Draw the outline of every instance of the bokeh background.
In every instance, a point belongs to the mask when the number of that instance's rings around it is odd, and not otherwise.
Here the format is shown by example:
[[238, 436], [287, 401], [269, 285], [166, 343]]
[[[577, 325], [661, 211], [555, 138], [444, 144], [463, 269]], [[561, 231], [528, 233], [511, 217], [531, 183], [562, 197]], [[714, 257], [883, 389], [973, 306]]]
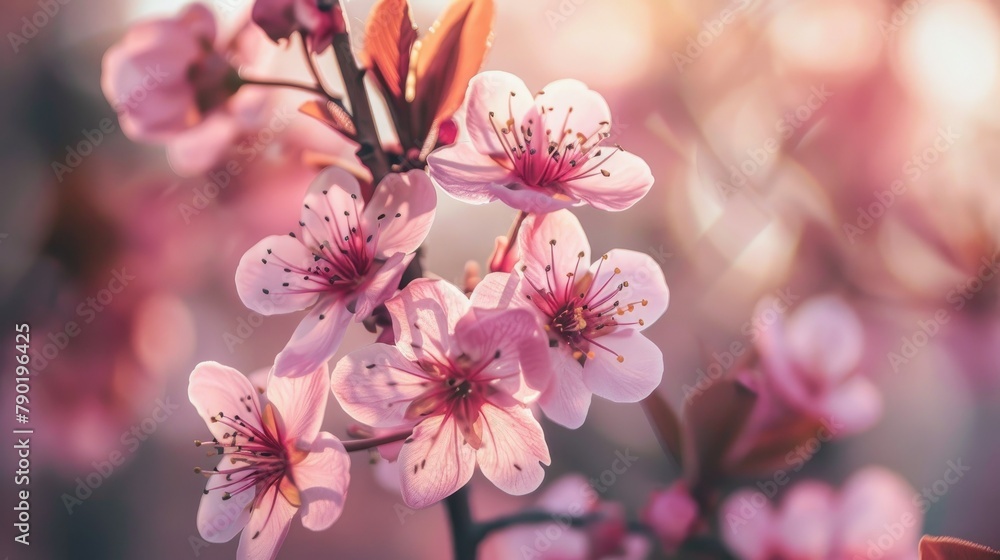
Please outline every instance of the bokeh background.
[[[874, 430], [825, 446], [793, 480], [823, 479], [837, 486], [856, 468], [877, 463], [899, 472], [918, 490], [940, 478], [953, 460], [971, 468], [926, 514], [925, 532], [957, 536], [1000, 548], [1000, 308], [1000, 279], [981, 272], [999, 248], [1000, 111], [997, 74], [1000, 55], [1000, 5], [983, 0], [504, 0], [498, 3], [495, 41], [485, 67], [516, 72], [533, 90], [561, 77], [577, 77], [604, 94], [613, 110], [613, 139], [649, 161], [657, 183], [641, 204], [621, 214], [578, 210], [596, 252], [623, 247], [649, 252], [663, 265], [673, 295], [668, 313], [646, 332], [663, 348], [667, 369], [660, 392], [676, 406], [707, 363], [703, 356], [746, 340], [755, 302], [782, 289], [803, 301], [814, 294], [839, 293], [862, 316], [866, 334], [864, 369], [884, 392], [885, 412]], [[9, 0], [0, 5], [1, 26], [10, 44], [2, 46], [0, 239], [1, 425], [12, 429], [14, 324], [28, 322], [37, 354], [32, 386], [31, 547], [12, 546], [12, 441], [0, 444], [4, 549], [14, 558], [232, 558], [236, 543], [192, 547], [202, 479], [191, 470], [209, 463], [191, 442], [207, 433], [186, 398], [187, 375], [198, 361], [213, 359], [249, 372], [269, 365], [299, 320], [294, 316], [261, 317], [242, 307], [232, 277], [239, 258], [258, 238], [293, 227], [313, 168], [288, 163], [309, 150], [340, 151], [338, 140], [294, 109], [302, 98], [285, 98], [293, 123], [275, 138], [248, 138], [243, 168], [224, 188], [213, 189], [207, 177], [181, 178], [169, 167], [161, 147], [135, 144], [125, 137], [99, 87], [101, 55], [134, 20], [175, 13], [184, 1], [67, 0], [48, 18], [37, 0]], [[329, 532], [311, 533], [294, 523], [282, 558], [448, 558], [448, 532], [442, 506], [401, 516], [399, 496], [379, 481], [384, 472], [355, 455], [345, 515]], [[626, 503], [634, 518], [649, 492], [677, 478], [677, 468], [664, 457], [639, 407], [595, 400], [588, 423], [576, 432], [545, 424], [554, 460], [547, 481], [569, 471], [596, 478], [626, 449], [641, 458], [601, 496]], [[505, 206], [467, 207], [441, 194], [437, 220], [426, 245], [428, 269], [457, 283], [468, 259], [484, 261], [514, 215]], [[481, 519], [525, 507], [532, 500], [505, 496], [477, 475], [473, 483], [473, 510]], [[889, 358], [942, 309], [950, 319], [900, 365]], [[215, 0], [209, 4], [224, 22], [244, 17], [251, 0]], [[424, 30], [446, 4], [445, 0], [414, 0], [416, 20]], [[285, 76], [301, 73], [282, 48], [268, 45], [270, 68]], [[340, 436], [350, 421], [331, 399], [325, 427]], [[351, 0], [346, 8], [357, 31], [372, 2]], [[371, 340], [359, 326], [345, 338], [344, 351]], [[321, 64], [338, 88], [329, 50]], [[70, 320], [80, 325], [78, 335], [62, 337]], [[31, 33], [26, 20], [47, 21]], [[123, 464], [103, 467], [117, 452]], [[79, 489], [89, 475], [98, 488]]]

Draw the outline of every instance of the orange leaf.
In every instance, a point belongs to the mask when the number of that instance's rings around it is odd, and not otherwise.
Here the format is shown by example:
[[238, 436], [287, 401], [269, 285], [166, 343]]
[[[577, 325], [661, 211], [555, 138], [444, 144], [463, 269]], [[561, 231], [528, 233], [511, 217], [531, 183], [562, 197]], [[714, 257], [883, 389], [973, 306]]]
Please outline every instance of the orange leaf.
[[469, 82], [479, 71], [492, 40], [492, 27], [494, 15], [494, 0], [453, 0], [450, 6], [432, 27], [425, 39], [419, 42], [415, 50], [415, 60], [411, 67], [411, 76], [414, 81], [413, 89], [407, 91], [407, 97], [416, 107], [415, 117], [423, 120], [417, 129], [427, 133], [434, 125], [451, 116], [462, 104]]
[[356, 133], [354, 126], [349, 116], [345, 114], [335, 105], [329, 102], [316, 100], [311, 100], [302, 104], [298, 110], [302, 113], [312, 117], [332, 128], [353, 138]]
[[967, 541], [951, 537], [935, 537], [924, 535], [919, 544], [919, 560], [1000, 560], [1000, 553], [985, 546]]
[[399, 100], [403, 99], [410, 65], [411, 51], [417, 39], [418, 35], [411, 16], [407, 0], [380, 0], [372, 9], [365, 30], [365, 46], [360, 56], [363, 65], [372, 70], [378, 80], [392, 97]]

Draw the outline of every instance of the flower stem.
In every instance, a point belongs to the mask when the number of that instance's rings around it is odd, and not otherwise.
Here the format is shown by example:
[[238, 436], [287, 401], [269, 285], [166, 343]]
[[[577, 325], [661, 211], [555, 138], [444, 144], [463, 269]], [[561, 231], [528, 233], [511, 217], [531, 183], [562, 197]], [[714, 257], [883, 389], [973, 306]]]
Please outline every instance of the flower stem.
[[343, 443], [347, 452], [352, 452], [365, 450], [402, 440], [410, 436], [413, 430], [405, 430], [400, 432], [372, 438], [344, 441]]
[[452, 532], [452, 538], [455, 560], [475, 560], [479, 540], [477, 537], [478, 529], [472, 518], [468, 492], [468, 487], [464, 486], [444, 499]]
[[376, 187], [383, 177], [389, 173], [389, 161], [379, 139], [370, 101], [365, 85], [365, 76], [366, 70], [358, 66], [351, 45], [350, 37], [340, 0], [320, 0], [319, 5], [320, 9], [333, 11], [336, 22], [332, 40], [332, 44], [339, 68], [344, 81], [351, 108], [351, 113], [357, 133], [355, 141], [359, 144], [357, 155], [372, 174], [372, 184]]
[[318, 86], [304, 83], [280, 80], [257, 79], [242, 77], [240, 79], [243, 84], [252, 85], [274, 87], [285, 87], [309, 92], [331, 100], [332, 101], [337, 98], [333, 98]]
[[552, 522], [557, 523], [561, 526], [567, 526], [575, 528], [583, 527], [590, 523], [600, 520], [601, 514], [593, 512], [580, 516], [571, 517], [555, 514], [551, 512], [540, 510], [527, 510], [481, 523], [477, 527], [477, 543], [482, 541], [492, 532], [506, 529], [513, 526], [539, 524]]

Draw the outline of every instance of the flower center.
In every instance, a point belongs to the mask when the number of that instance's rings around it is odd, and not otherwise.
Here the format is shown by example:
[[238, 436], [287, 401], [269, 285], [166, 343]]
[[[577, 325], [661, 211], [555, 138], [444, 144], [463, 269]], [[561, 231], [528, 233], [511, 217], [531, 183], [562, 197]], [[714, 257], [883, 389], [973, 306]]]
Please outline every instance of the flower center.
[[[595, 357], [595, 349], [609, 352], [616, 356], [617, 361], [624, 362], [625, 357], [598, 342], [599, 337], [614, 332], [619, 326], [645, 324], [643, 319], [628, 320], [630, 315], [649, 304], [645, 299], [625, 303], [621, 299], [621, 292], [630, 286], [621, 269], [617, 268], [599, 285], [593, 282], [600, 277], [603, 264], [609, 258], [605, 253], [594, 274], [587, 273], [578, 279], [581, 262], [585, 256], [584, 252], [578, 252], [576, 264], [573, 271], [560, 272], [556, 268], [555, 252], [556, 240], [550, 240], [550, 263], [543, 268], [547, 286], [538, 286], [527, 276], [523, 276], [535, 293], [527, 296], [550, 320], [545, 327], [550, 336], [550, 346], [568, 345], [575, 359], [582, 363]], [[523, 266], [522, 272], [527, 272], [527, 266]]]
[[518, 125], [513, 114], [512, 99], [516, 94], [512, 91], [508, 100], [508, 116], [504, 121], [492, 111], [487, 115], [496, 137], [504, 151], [505, 159], [498, 159], [499, 163], [515, 172], [528, 184], [541, 188], [556, 188], [560, 183], [597, 176], [610, 177], [611, 172], [601, 166], [616, 153], [622, 150], [620, 145], [615, 144], [613, 149], [606, 153], [602, 141], [610, 136], [610, 121], [600, 121], [589, 136], [580, 131], [574, 131], [567, 126], [574, 107], [569, 106], [564, 115], [558, 114], [554, 107], [537, 106], [539, 123], [536, 128], [535, 118], [531, 116]]
[[[273, 511], [274, 503], [261, 504], [270, 489], [275, 487], [293, 506], [301, 505], [298, 492], [291, 480], [291, 466], [294, 462], [282, 440], [273, 405], [267, 404], [262, 414], [251, 395], [240, 398], [240, 402], [244, 405], [246, 416], [255, 420], [249, 422], [239, 414], [232, 415], [221, 410], [211, 421], [226, 426], [229, 430], [220, 438], [214, 438], [209, 442], [195, 441], [196, 446], [211, 446], [208, 456], [222, 455], [224, 459], [217, 468], [207, 471], [196, 467], [195, 472], [209, 477], [216, 482], [205, 489], [204, 494], [217, 490], [224, 490], [220, 500], [227, 501], [250, 489], [254, 489], [254, 498], [250, 503], [254, 509], [264, 506]], [[223, 479], [211, 478], [223, 474]]]

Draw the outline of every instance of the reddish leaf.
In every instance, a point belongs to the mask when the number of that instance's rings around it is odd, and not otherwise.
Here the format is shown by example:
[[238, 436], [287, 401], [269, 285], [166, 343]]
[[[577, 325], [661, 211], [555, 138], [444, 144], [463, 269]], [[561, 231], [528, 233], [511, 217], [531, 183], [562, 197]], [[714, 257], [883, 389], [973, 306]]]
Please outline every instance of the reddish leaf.
[[365, 30], [365, 46], [360, 56], [363, 65], [370, 69], [389, 95], [399, 101], [403, 101], [411, 60], [411, 51], [418, 37], [410, 12], [408, 0], [380, 0], [372, 9]]
[[1000, 552], [994, 550], [982, 545], [952, 537], [933, 537], [926, 534], [919, 543], [920, 560], [1000, 560]]
[[740, 434], [756, 400], [756, 394], [734, 379], [723, 377], [713, 382], [700, 392], [691, 396], [685, 403], [682, 415], [685, 427], [683, 456], [685, 476], [694, 488], [698, 484], [710, 482], [721, 471], [721, 462], [732, 444]]
[[412, 95], [409, 91], [406, 96], [415, 106], [414, 118], [418, 121], [416, 128], [423, 139], [436, 124], [449, 117], [461, 106], [469, 82], [479, 71], [492, 40], [492, 26], [494, 15], [494, 0], [453, 0], [450, 6], [432, 27], [427, 35], [417, 46], [411, 72], [415, 85]]
[[642, 405], [649, 421], [657, 435], [659, 441], [664, 450], [678, 463], [682, 461], [681, 434], [680, 422], [670, 405], [658, 392], [654, 391], [651, 395], [642, 401]]
[[312, 117], [332, 128], [353, 138], [356, 133], [353, 123], [348, 115], [333, 103], [316, 100], [311, 100], [302, 104], [298, 110], [302, 113]]

